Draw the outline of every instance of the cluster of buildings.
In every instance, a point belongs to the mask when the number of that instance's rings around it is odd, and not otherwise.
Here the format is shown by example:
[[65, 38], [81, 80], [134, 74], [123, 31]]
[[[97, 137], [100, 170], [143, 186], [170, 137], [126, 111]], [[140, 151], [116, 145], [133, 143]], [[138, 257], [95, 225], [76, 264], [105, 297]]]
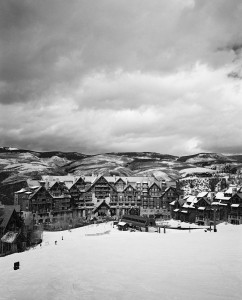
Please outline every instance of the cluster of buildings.
[[[206, 183], [206, 188], [202, 191], [197, 190], [197, 185], [191, 185], [189, 190], [181, 190], [177, 188], [175, 182], [171, 183], [156, 180], [154, 177], [130, 177], [108, 176], [88, 176], [84, 177], [67, 175], [69, 176], [42, 176], [42, 180], [38, 182], [29, 181], [28, 187], [23, 188], [15, 193], [15, 205], [19, 205], [21, 211], [32, 212], [33, 216], [34, 224], [54, 224], [58, 227], [72, 226], [79, 220], [89, 220], [95, 217], [111, 217], [120, 218], [124, 215], [134, 215], [167, 220], [171, 218], [189, 222], [195, 222], [206, 225], [215, 220], [227, 221], [233, 224], [242, 224], [242, 213], [241, 209], [242, 189], [236, 185], [231, 185], [226, 189], [226, 182], [220, 180], [211, 192], [211, 185]], [[197, 179], [199, 181], [206, 179]]]
[[170, 211], [170, 203], [180, 197], [174, 183], [167, 187], [166, 181], [158, 181], [153, 177], [144, 177], [88, 176], [84, 177], [72, 176], [43, 176], [40, 182], [33, 182], [29, 181], [28, 187], [23, 188], [15, 193], [14, 205], [20, 205], [21, 211], [30, 211], [33, 213], [34, 223], [55, 224], [62, 222], [72, 224], [74, 220], [83, 219], [88, 219], [99, 216], [111, 216], [120, 217], [126, 214], [159, 217], [167, 219], [171, 218]]
[[223, 191], [217, 192], [209, 192], [207, 191], [198, 193], [194, 193], [185, 196], [170, 203], [171, 209], [171, 217], [175, 219], [187, 222], [195, 223], [203, 225], [210, 225], [212, 221], [214, 223], [225, 221], [237, 225], [242, 224], [242, 187], [234, 185], [230, 185], [228, 188]]
[[111, 217], [117, 219], [128, 219], [132, 216], [138, 223], [157, 219], [165, 220], [174, 219], [202, 225], [209, 225], [223, 221], [233, 224], [242, 224], [242, 189], [240, 185], [232, 184], [225, 188], [227, 182], [219, 181], [215, 188], [211, 189], [211, 185], [204, 179], [198, 179], [198, 183], [204, 186], [204, 191], [198, 190], [199, 184], [187, 181], [189, 188], [182, 190], [180, 185], [173, 182], [158, 181], [153, 177], [130, 177], [108, 176], [69, 176], [43, 176], [41, 181], [28, 180], [27, 186], [15, 192], [14, 205], [8, 206], [0, 204], [0, 256], [23, 250], [30, 245], [41, 240], [41, 228], [50, 229], [64, 229], [72, 227], [78, 227], [80, 221], [89, 221], [95, 218]]
[[33, 216], [31, 212], [26, 212], [20, 211], [20, 206], [8, 205], [3, 205], [0, 201], [0, 257], [11, 253], [24, 251], [28, 247], [42, 240], [42, 230], [39, 230], [37, 225], [34, 227], [33, 220]]

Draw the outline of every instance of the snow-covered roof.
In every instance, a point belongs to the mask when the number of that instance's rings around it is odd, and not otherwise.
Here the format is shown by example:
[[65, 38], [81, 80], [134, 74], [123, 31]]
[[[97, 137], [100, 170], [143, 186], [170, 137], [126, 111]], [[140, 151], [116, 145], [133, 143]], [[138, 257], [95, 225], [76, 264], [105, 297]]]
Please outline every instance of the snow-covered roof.
[[120, 221], [118, 224], [118, 225], [123, 226], [127, 224], [126, 222]]
[[174, 201], [170, 202], [170, 205], [175, 205], [175, 201], [176, 203], [175, 199]]
[[65, 182], [66, 187], [69, 189], [73, 186], [73, 183], [71, 182]]
[[231, 194], [235, 191], [237, 191], [237, 190], [236, 186], [231, 186], [224, 192], [227, 194]]
[[189, 196], [187, 199], [185, 204], [183, 205], [187, 204], [185, 205], [189, 205], [186, 207], [190, 206], [189, 207], [193, 206], [194, 203], [198, 203], [196, 202], [198, 201], [196, 196]]
[[219, 206], [227, 206], [227, 204], [222, 203], [219, 201], [220, 202], [216, 201], [214, 202], [212, 202], [211, 205], [216, 206], [216, 205]]
[[7, 243], [13, 243], [16, 239], [19, 233], [13, 232], [9, 231], [11, 232], [7, 232], [1, 239], [2, 242]]
[[178, 212], [180, 210], [178, 208], [173, 210], [174, 212]]
[[201, 198], [207, 196], [208, 194], [208, 192], [200, 192], [199, 194], [198, 192], [197, 198]]
[[231, 196], [228, 197], [224, 196], [224, 192], [218, 192], [217, 194], [216, 192], [215, 199], [218, 200], [230, 200]]
[[195, 208], [193, 205], [193, 203], [187, 204], [189, 203], [184, 203], [182, 207], [185, 208]]
[[41, 186], [31, 186], [30, 189], [37, 189]]
[[240, 206], [240, 204], [232, 204], [231, 207], [235, 207], [236, 208]]
[[57, 195], [52, 195], [52, 198], [57, 199], [71, 198], [71, 195], [65, 194], [67, 195], [60, 194], [62, 195], [56, 196]]
[[25, 188], [20, 189], [19, 191], [15, 192], [16, 194], [23, 193], [27, 191]]
[[198, 210], [205, 210], [205, 207], [198, 207]]
[[35, 196], [37, 193], [42, 187], [40, 187], [42, 186], [38, 187], [38, 189], [36, 189], [32, 195], [31, 194], [30, 199], [32, 199], [34, 195]]

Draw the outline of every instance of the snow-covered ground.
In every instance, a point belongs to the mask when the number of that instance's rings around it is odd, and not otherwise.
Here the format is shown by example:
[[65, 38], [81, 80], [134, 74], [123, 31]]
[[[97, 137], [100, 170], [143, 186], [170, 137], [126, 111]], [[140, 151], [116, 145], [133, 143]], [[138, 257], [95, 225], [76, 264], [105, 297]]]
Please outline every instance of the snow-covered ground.
[[[52, 299], [96, 299], [111, 300], [115, 299], [136, 300], [140, 299], [153, 300], [192, 299], [196, 300], [241, 299], [242, 291], [242, 226], [227, 225], [223, 224], [219, 225], [217, 233], [200, 230], [187, 231], [169, 230], [165, 233], [127, 232], [120, 232], [109, 224], [79, 228], [71, 231], [57, 232], [45, 232], [42, 247], [38, 246], [33, 250], [0, 258], [0, 299], [21, 299], [25, 300]], [[13, 271], [13, 264], [16, 260], [20, 262], [20, 270]], [[111, 229], [110, 234], [91, 236], [87, 234], [102, 233]]]
[[187, 176], [188, 174], [199, 173], [210, 173], [212, 174], [217, 172], [214, 170], [212, 170], [208, 168], [197, 167], [195, 168], [189, 168], [181, 170], [180, 172], [182, 176]]

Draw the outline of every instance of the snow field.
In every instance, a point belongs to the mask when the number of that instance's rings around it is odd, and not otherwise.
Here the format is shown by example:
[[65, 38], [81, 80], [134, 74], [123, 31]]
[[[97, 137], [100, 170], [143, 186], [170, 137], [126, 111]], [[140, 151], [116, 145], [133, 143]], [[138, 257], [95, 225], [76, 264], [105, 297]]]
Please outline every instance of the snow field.
[[[213, 299], [241, 299], [242, 289], [242, 260], [241, 256], [242, 244], [241, 240], [242, 226], [219, 225], [217, 233], [202, 230], [182, 231], [167, 229], [166, 233], [122, 232], [112, 227], [112, 223], [108, 223], [75, 229], [71, 231], [55, 232], [45, 232], [42, 247], [38, 246], [33, 250], [0, 258], [0, 299], [27, 299], [93, 299], [110, 299], [150, 300], [157, 299], [161, 300], [182, 299], [208, 300]], [[110, 234], [95, 236], [87, 236], [86, 234], [102, 233], [111, 229]], [[20, 270], [14, 271], [12, 266], [15, 261], [20, 261]]]

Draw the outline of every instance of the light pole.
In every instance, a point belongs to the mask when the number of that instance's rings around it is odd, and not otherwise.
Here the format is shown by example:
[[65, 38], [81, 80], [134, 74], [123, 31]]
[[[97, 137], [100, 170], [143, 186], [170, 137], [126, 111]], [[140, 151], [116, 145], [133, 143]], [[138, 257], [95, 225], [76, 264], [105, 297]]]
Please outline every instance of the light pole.
[[217, 232], [216, 225], [216, 215], [217, 209], [218, 208], [214, 207], [214, 232]]

